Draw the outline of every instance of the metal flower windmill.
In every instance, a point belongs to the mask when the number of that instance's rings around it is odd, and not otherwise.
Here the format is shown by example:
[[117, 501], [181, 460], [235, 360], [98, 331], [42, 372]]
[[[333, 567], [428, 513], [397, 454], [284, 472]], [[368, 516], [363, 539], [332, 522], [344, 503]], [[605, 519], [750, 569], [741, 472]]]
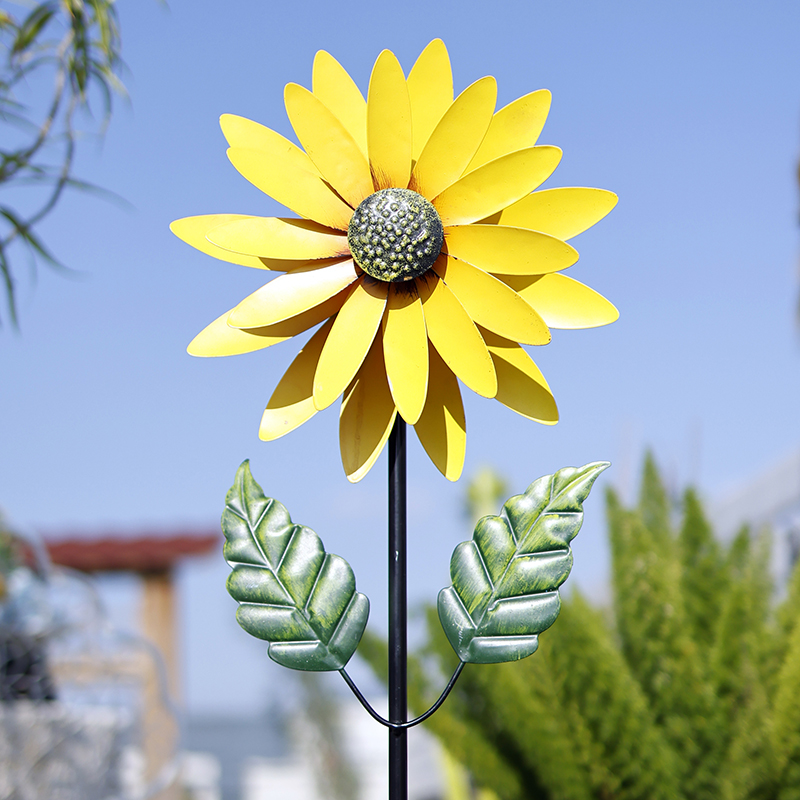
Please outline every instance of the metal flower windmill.
[[522, 345], [546, 345], [552, 328], [585, 328], [607, 324], [618, 318], [615, 307], [592, 289], [561, 273], [579, 259], [568, 240], [599, 221], [616, 205], [616, 195], [603, 189], [572, 187], [536, 191], [558, 166], [561, 150], [536, 143], [549, 111], [550, 92], [537, 90], [496, 111], [496, 81], [489, 76], [476, 81], [454, 99], [449, 57], [441, 39], [427, 46], [406, 78], [395, 55], [383, 50], [374, 65], [366, 99], [333, 56], [321, 50], [314, 60], [312, 90], [290, 83], [285, 90], [285, 107], [301, 148], [270, 129], [238, 116], [220, 118], [231, 162], [246, 179], [300, 216], [286, 219], [216, 213], [177, 220], [171, 230], [188, 244], [216, 258], [279, 274], [206, 327], [188, 346], [194, 356], [224, 356], [261, 350], [319, 326], [278, 383], [262, 417], [259, 436], [269, 441], [287, 434], [341, 397], [339, 432], [343, 466], [350, 482], [361, 480], [389, 441], [389, 720], [371, 710], [345, 670], [367, 624], [369, 601], [357, 592], [352, 570], [342, 558], [326, 553], [316, 533], [293, 523], [281, 503], [264, 496], [244, 462], [228, 495], [223, 521], [229, 592], [240, 604], [236, 616], [245, 631], [268, 641], [270, 657], [297, 670], [338, 670], [374, 718], [389, 728], [391, 800], [407, 797], [406, 730], [434, 713], [467, 663], [493, 663], [526, 657], [536, 650], [539, 634], [555, 621], [560, 605], [558, 590], [572, 567], [570, 543], [582, 523], [582, 504], [606, 462], [559, 470], [507, 501], [500, 515], [479, 521], [472, 540], [457, 546], [451, 561], [452, 585], [439, 593], [439, 618], [461, 662], [439, 701], [420, 718], [406, 719], [406, 424], [412, 425], [432, 462], [449, 481], [461, 477], [466, 447], [466, 424], [459, 383], [539, 423], [555, 425], [559, 415], [547, 381]]

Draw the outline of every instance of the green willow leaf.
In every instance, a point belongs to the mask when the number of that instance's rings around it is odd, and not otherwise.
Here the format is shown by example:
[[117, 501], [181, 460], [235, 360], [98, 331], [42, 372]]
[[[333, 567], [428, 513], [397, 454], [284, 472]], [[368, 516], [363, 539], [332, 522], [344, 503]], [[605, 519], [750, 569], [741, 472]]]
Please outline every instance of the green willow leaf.
[[609, 462], [595, 462], [580, 468], [565, 468], [534, 481], [524, 494], [513, 497], [506, 502], [501, 516], [486, 516], [477, 523], [472, 541], [458, 544], [451, 559], [451, 586], [441, 591], [438, 600], [439, 617], [448, 639], [462, 662], [496, 663], [521, 659], [533, 654], [538, 646], [538, 635], [553, 624], [560, 610], [559, 587], [568, 577], [573, 561], [569, 543], [577, 534], [583, 521], [583, 504], [599, 474], [609, 466]]
[[33, 10], [18, 29], [17, 35], [11, 49], [12, 55], [19, 55], [29, 48], [33, 43], [38, 35], [47, 24], [53, 16], [56, 10], [52, 4], [43, 4]]
[[238, 469], [234, 484], [227, 495], [221, 526], [225, 535], [224, 556], [233, 569], [226, 583], [228, 591], [240, 604], [236, 614], [240, 626], [251, 635], [269, 642], [268, 655], [278, 663], [294, 669], [317, 671], [340, 670], [349, 661], [359, 643], [369, 617], [369, 602], [366, 596], [356, 592], [354, 573], [348, 563], [339, 556], [326, 553], [318, 535], [309, 528], [293, 524], [286, 508], [276, 500], [266, 497], [250, 473], [249, 462], [245, 461]]

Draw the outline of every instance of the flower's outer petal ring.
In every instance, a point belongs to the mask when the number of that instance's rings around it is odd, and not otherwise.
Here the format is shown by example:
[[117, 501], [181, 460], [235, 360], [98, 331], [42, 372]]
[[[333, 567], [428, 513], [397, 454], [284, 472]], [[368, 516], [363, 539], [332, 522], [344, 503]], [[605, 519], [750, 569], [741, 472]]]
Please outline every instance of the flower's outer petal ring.
[[431, 345], [429, 354], [430, 372], [429, 385], [425, 409], [414, 427], [420, 441], [431, 460], [440, 472], [450, 481], [458, 481], [463, 469], [466, 446], [466, 423], [463, 405], [457, 379]]
[[210, 242], [227, 251], [273, 259], [306, 260], [341, 257], [348, 257], [350, 253], [346, 235], [309, 220], [290, 218], [256, 217], [246, 217], [225, 223], [209, 231], [207, 235]]
[[494, 115], [483, 142], [465, 171], [470, 172], [480, 166], [509, 153], [534, 146], [545, 124], [551, 103], [551, 93], [547, 90], [538, 90], [518, 99], [501, 109]]
[[227, 152], [231, 163], [245, 178], [262, 191], [299, 215], [331, 228], [346, 230], [353, 212], [351, 207], [340, 198], [326, 182], [316, 175], [287, 162], [267, 159], [262, 151], [245, 148], [230, 148]]
[[173, 221], [170, 225], [170, 230], [180, 239], [196, 249], [217, 259], [244, 266], [261, 269], [269, 269], [268, 265], [256, 257], [235, 253], [222, 249], [208, 241], [207, 234], [210, 230], [222, 224], [236, 220], [249, 219], [248, 215], [226, 214], [211, 214], [184, 218]]
[[387, 301], [387, 284], [361, 281], [357, 283], [334, 320], [333, 328], [320, 358], [314, 380], [314, 402], [318, 410], [328, 407], [341, 395], [353, 379], [369, 351], [381, 321]]
[[522, 416], [547, 425], [554, 425], [558, 420], [558, 411], [550, 389], [540, 370], [521, 346], [514, 342], [499, 336], [487, 330], [481, 330], [493, 360], [498, 376], [498, 391], [495, 399]]
[[562, 187], [532, 193], [506, 208], [491, 219], [493, 223], [541, 231], [563, 240], [567, 240], [581, 233], [605, 217], [617, 204], [617, 195], [606, 190], [584, 187]]
[[412, 159], [417, 160], [437, 124], [453, 101], [453, 82], [450, 61], [444, 42], [440, 39], [434, 39], [422, 52], [410, 72], [407, 81], [412, 117]]
[[369, 159], [375, 190], [393, 187], [407, 188], [411, 172], [411, 150], [412, 146], [411, 111], [407, 85], [401, 66], [392, 52], [384, 49], [376, 60], [370, 80], [367, 103], [367, 136]]
[[509, 276], [503, 279], [528, 302], [535, 307], [549, 326], [559, 329], [578, 329], [602, 326], [614, 322], [620, 314], [615, 306], [597, 292], [576, 280], [560, 274], [551, 274], [533, 278], [527, 277]]
[[579, 254], [572, 246], [550, 235], [532, 230], [487, 224], [475, 224], [445, 228], [445, 240], [448, 253], [487, 272], [509, 275], [521, 275], [544, 274], [565, 269], [577, 262]]
[[321, 177], [319, 171], [310, 158], [304, 151], [292, 142], [276, 132], [260, 124], [240, 116], [224, 113], [220, 118], [220, 126], [230, 148], [241, 148], [258, 150], [267, 161], [277, 160], [282, 164], [291, 164], [293, 168], [299, 168]]
[[289, 119], [299, 141], [324, 178], [348, 204], [355, 208], [374, 191], [367, 159], [347, 129], [324, 103], [307, 89], [294, 83], [288, 83], [284, 91], [285, 105]]
[[397, 413], [387, 381], [380, 337], [376, 337], [369, 352], [355, 378], [344, 394], [340, 412], [339, 433], [341, 457], [348, 480], [354, 483], [360, 481], [372, 467], [383, 449], [392, 429]]
[[468, 86], [450, 106], [430, 136], [412, 171], [411, 186], [426, 198], [434, 198], [461, 177], [484, 137], [494, 111], [497, 94], [497, 86], [494, 77], [485, 77]]
[[343, 291], [333, 297], [309, 310], [284, 321], [268, 326], [243, 330], [230, 327], [226, 321], [231, 312], [227, 312], [209, 325], [195, 337], [187, 348], [190, 355], [201, 357], [227, 356], [253, 352], [293, 338], [337, 313], [347, 296], [347, 292]]
[[317, 411], [313, 401], [313, 380], [319, 358], [333, 323], [331, 319], [313, 335], [294, 360], [278, 384], [269, 401], [263, 414], [259, 431], [259, 438], [266, 441], [272, 441], [294, 430], [313, 416]]
[[551, 336], [548, 328], [539, 314], [518, 294], [497, 278], [465, 262], [450, 257], [437, 260], [434, 269], [459, 301], [474, 322], [500, 335], [526, 344], [541, 345], [549, 343]]
[[391, 392], [398, 410], [405, 421], [413, 425], [418, 421], [424, 407], [428, 384], [428, 342], [423, 309], [419, 296], [396, 284], [390, 284], [386, 312], [383, 319], [383, 349], [386, 371]]
[[350, 76], [334, 57], [322, 49], [315, 56], [312, 74], [312, 91], [331, 111], [347, 130], [358, 145], [363, 155], [367, 157], [366, 122], [366, 102], [357, 86]]
[[275, 278], [247, 297], [232, 310], [228, 318], [228, 325], [237, 328], [257, 328], [277, 323], [302, 313], [326, 301], [354, 282], [358, 276], [352, 260], [322, 267], [302, 267]]
[[450, 369], [471, 389], [480, 395], [491, 398], [495, 396], [497, 389], [497, 381], [493, 363], [480, 333], [464, 308], [449, 288], [439, 278], [430, 281], [418, 280], [429, 339]]
[[494, 160], [462, 177], [433, 200], [444, 226], [468, 224], [484, 219], [517, 201], [534, 190], [552, 174], [559, 162], [562, 154], [560, 148], [549, 146], [537, 146], [515, 152]]

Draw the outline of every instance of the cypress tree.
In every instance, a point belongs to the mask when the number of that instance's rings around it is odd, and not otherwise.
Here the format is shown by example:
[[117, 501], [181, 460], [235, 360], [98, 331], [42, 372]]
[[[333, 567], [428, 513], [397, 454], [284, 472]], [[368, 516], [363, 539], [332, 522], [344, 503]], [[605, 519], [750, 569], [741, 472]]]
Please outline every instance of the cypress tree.
[[722, 551], [703, 512], [700, 500], [695, 490], [690, 488], [683, 495], [683, 520], [678, 537], [679, 556], [681, 564], [681, 587], [684, 598], [691, 598], [690, 602], [685, 603], [686, 620], [691, 634], [703, 658], [708, 657], [713, 645], [713, 639], [709, 634], [709, 621], [719, 617], [727, 584]]
[[800, 800], [800, 625], [795, 624], [787, 642], [786, 657], [778, 674], [773, 704], [773, 716], [772, 745], [774, 750], [778, 789], [777, 800]]
[[[714, 753], [710, 743], [715, 733], [711, 730], [713, 697], [706, 673], [707, 669], [691, 633], [690, 618], [685, 611], [680, 550], [670, 527], [666, 494], [650, 455], [646, 458], [638, 510], [624, 510], [613, 492], [608, 492], [608, 514], [611, 549], [615, 616], [624, 656], [647, 698], [658, 724], [677, 755], [676, 767], [682, 778], [685, 796], [694, 800], [711, 800], [715, 797]], [[693, 601], [691, 587], [687, 587], [689, 602]]]
[[678, 795], [676, 754], [657, 725], [646, 698], [611, 636], [602, 614], [591, 608], [579, 592], [574, 591], [564, 604], [560, 617], [544, 645], [541, 662], [559, 679], [559, 694], [562, 707], [571, 711], [570, 718], [582, 719], [591, 739], [595, 762], [590, 770], [593, 797], [612, 797], [622, 800], [668, 800]]
[[[489, 788], [503, 800], [800, 800], [800, 564], [794, 570], [783, 602], [774, 610], [769, 536], [742, 530], [727, 547], [716, 541], [695, 491], [685, 492], [680, 525], [673, 527], [668, 497], [652, 457], [647, 455], [637, 507], [626, 509], [613, 491], [606, 492], [614, 594], [610, 610], [596, 610], [576, 591], [567, 594], [555, 625], [542, 635], [537, 653], [521, 662], [489, 666], [468, 664], [449, 700], [426, 724], [470, 770], [477, 784]], [[456, 659], [431, 609], [428, 646], [411, 660], [409, 697], [416, 711], [425, 710], [438, 694], [443, 675], [449, 675]], [[438, 679], [430, 679], [430, 664], [438, 665]], [[483, 475], [484, 488], [498, 485]]]
[[655, 540], [666, 544], [672, 539], [672, 533], [670, 503], [667, 491], [663, 482], [652, 453], [648, 451], [645, 455], [639, 496], [638, 511], [642, 522]]

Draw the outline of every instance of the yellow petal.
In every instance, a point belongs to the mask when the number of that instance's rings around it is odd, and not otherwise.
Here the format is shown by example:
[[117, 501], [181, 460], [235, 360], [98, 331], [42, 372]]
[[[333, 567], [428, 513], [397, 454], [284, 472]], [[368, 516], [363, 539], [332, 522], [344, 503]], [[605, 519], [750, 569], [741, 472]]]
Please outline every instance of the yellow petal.
[[348, 480], [354, 483], [360, 481], [372, 467], [380, 454], [390, 434], [397, 412], [387, 382], [381, 345], [379, 336], [374, 342], [355, 378], [344, 394], [340, 414], [339, 433], [342, 461]]
[[468, 172], [490, 161], [512, 152], [534, 146], [544, 126], [550, 108], [551, 94], [548, 90], [538, 90], [514, 101], [497, 112], [492, 119], [486, 135], [477, 152], [467, 168]]
[[485, 397], [494, 397], [497, 390], [496, 374], [489, 354], [478, 330], [464, 308], [446, 285], [438, 279], [418, 280], [428, 335], [431, 342], [452, 371], [472, 390]]
[[558, 421], [558, 411], [550, 389], [540, 370], [521, 346], [514, 342], [499, 336], [487, 330], [482, 330], [488, 348], [490, 352], [497, 372], [498, 382], [498, 391], [495, 399], [521, 415], [544, 424], [553, 425]]
[[332, 404], [349, 385], [368, 353], [381, 321], [387, 300], [387, 285], [383, 283], [367, 283], [361, 279], [344, 303], [334, 322], [333, 328], [321, 356], [314, 381], [314, 402], [319, 411]]
[[220, 118], [220, 125], [223, 133], [230, 147], [259, 150], [268, 161], [275, 160], [283, 164], [291, 164], [293, 168], [299, 168], [319, 176], [319, 172], [310, 157], [298, 146], [278, 133], [260, 124], [240, 116], [229, 114], [223, 114]]
[[490, 76], [477, 81], [465, 89], [451, 105], [434, 130], [421, 153], [412, 173], [411, 186], [428, 199], [435, 197], [461, 177], [484, 137], [494, 111], [497, 93], [496, 80]]
[[595, 327], [613, 323], [620, 314], [613, 305], [600, 294], [576, 280], [560, 274], [552, 274], [534, 278], [511, 276], [505, 281], [536, 309], [549, 326], [559, 329], [574, 329]]
[[616, 205], [618, 198], [614, 193], [600, 189], [581, 187], [561, 187], [532, 193], [506, 208], [493, 221], [500, 224], [541, 231], [565, 240], [574, 237], [595, 224], [608, 214]]
[[207, 235], [210, 242], [227, 251], [275, 259], [310, 260], [334, 257], [346, 257], [350, 255], [346, 235], [308, 220], [289, 218], [244, 217], [223, 224], [209, 231]]
[[202, 357], [231, 356], [259, 350], [287, 340], [309, 329], [337, 313], [346, 298], [347, 292], [343, 291], [328, 300], [304, 312], [284, 321], [268, 326], [243, 330], [230, 327], [227, 322], [230, 312], [225, 313], [209, 325], [194, 338], [187, 349], [190, 355]]
[[474, 322], [501, 335], [526, 344], [543, 345], [551, 341], [550, 333], [542, 318], [522, 297], [501, 281], [485, 272], [465, 262], [452, 258], [439, 258], [434, 268], [436, 272], [456, 297]]
[[466, 424], [464, 410], [457, 379], [432, 346], [429, 354], [430, 372], [429, 385], [425, 407], [421, 416], [415, 427], [419, 440], [433, 463], [448, 480], [457, 481], [463, 469], [466, 445]]
[[366, 128], [366, 101], [350, 76], [334, 57], [322, 50], [316, 54], [313, 66], [312, 81], [312, 91], [334, 114], [354, 139], [365, 157], [367, 153]]
[[326, 301], [354, 282], [358, 277], [352, 260], [323, 267], [302, 267], [275, 278], [247, 297], [232, 310], [228, 318], [228, 324], [237, 328], [256, 328], [274, 324], [298, 315]]
[[471, 223], [489, 216], [517, 201], [535, 189], [553, 173], [561, 157], [561, 149], [549, 146], [537, 146], [515, 152], [494, 160], [467, 174], [441, 193], [433, 202], [445, 226]]
[[383, 348], [386, 372], [394, 401], [403, 419], [410, 424], [415, 424], [419, 418], [425, 403], [428, 381], [428, 343], [423, 308], [418, 294], [401, 285], [390, 284], [386, 312], [383, 318]]
[[278, 259], [262, 257], [259, 259], [267, 270], [276, 271], [288, 272], [304, 266], [317, 267], [327, 266], [338, 263], [350, 258], [351, 254], [349, 252], [344, 256], [340, 256], [322, 259]]
[[445, 240], [448, 253], [488, 272], [510, 275], [544, 274], [567, 268], [578, 261], [579, 253], [568, 244], [550, 235], [531, 230], [487, 224], [476, 224], [450, 227], [445, 229]]
[[211, 243], [206, 237], [208, 232], [219, 225], [236, 220], [249, 219], [247, 215], [225, 214], [212, 214], [183, 218], [170, 223], [170, 230], [179, 238], [188, 244], [202, 252], [221, 260], [240, 265], [262, 269], [271, 268], [257, 257], [235, 253], [223, 249]]
[[227, 153], [231, 163], [245, 178], [262, 191], [299, 215], [336, 229], [346, 230], [353, 211], [320, 177], [299, 167], [286, 159], [271, 159], [266, 157], [263, 151], [245, 148], [230, 148]]
[[435, 127], [453, 101], [453, 84], [451, 67], [446, 47], [441, 39], [435, 39], [423, 50], [412, 69], [407, 80], [412, 119], [412, 132], [413, 136], [412, 157], [415, 161], [418, 158]]
[[393, 187], [406, 188], [410, 179], [412, 138], [411, 125], [411, 112], [407, 84], [400, 65], [392, 51], [384, 50], [376, 60], [370, 80], [367, 103], [367, 136], [369, 159], [375, 190]]
[[355, 208], [374, 191], [369, 165], [365, 156], [346, 128], [325, 104], [307, 89], [290, 82], [285, 88], [284, 97], [288, 116], [299, 141], [322, 175], [345, 201]]
[[313, 416], [317, 410], [313, 402], [313, 380], [320, 355], [333, 323], [329, 321], [314, 334], [292, 363], [278, 384], [264, 411], [259, 431], [259, 438], [266, 441], [272, 441], [294, 430]]

